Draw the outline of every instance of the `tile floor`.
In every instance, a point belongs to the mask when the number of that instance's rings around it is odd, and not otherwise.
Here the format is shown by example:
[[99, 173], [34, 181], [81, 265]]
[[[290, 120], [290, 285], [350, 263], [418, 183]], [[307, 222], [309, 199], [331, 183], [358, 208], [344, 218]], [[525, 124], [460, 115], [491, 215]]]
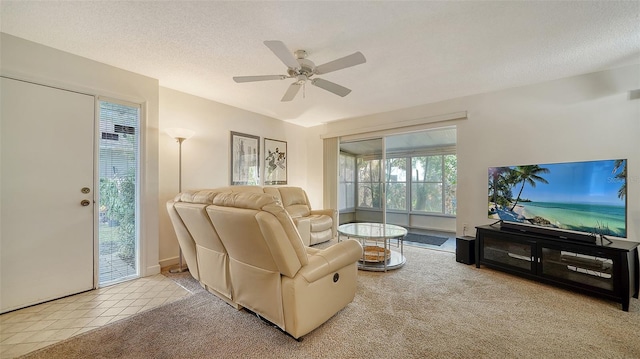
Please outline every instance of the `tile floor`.
[[0, 358], [4, 359], [13, 358], [36, 350], [79, 334], [128, 317], [135, 314], [178, 300], [191, 294], [190, 292], [162, 274], [141, 278], [79, 294], [0, 315]]

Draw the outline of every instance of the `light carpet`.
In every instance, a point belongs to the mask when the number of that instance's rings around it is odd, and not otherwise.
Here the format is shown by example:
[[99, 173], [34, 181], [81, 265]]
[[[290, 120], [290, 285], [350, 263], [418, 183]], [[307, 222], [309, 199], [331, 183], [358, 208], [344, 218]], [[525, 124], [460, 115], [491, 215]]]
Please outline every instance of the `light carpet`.
[[[245, 311], [237, 311], [207, 292], [199, 291], [187, 298], [78, 336], [27, 355], [26, 358], [449, 358], [640, 358], [640, 300], [632, 299], [630, 312], [622, 312], [620, 304], [545, 285], [492, 270], [458, 263], [452, 253], [405, 246], [406, 264], [403, 268], [385, 273], [359, 271], [356, 299], [327, 322], [298, 342]], [[182, 279], [193, 285], [193, 280], [183, 274]]]

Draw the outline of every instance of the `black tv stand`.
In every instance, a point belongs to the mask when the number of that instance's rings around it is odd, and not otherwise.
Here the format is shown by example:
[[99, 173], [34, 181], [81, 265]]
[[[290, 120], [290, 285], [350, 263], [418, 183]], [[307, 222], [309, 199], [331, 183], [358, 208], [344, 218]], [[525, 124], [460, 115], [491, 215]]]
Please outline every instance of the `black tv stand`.
[[494, 227], [494, 226], [500, 224], [501, 226], [504, 221], [501, 219], [499, 220], [494, 222], [489, 225], [489, 226]]
[[545, 283], [613, 300], [622, 304], [622, 310], [629, 311], [630, 297], [639, 298], [639, 261], [637, 248], [640, 243], [628, 241], [607, 239], [610, 243], [599, 241], [589, 242], [572, 240], [551, 235], [518, 231], [488, 225], [476, 227], [475, 260], [477, 269], [482, 265]]

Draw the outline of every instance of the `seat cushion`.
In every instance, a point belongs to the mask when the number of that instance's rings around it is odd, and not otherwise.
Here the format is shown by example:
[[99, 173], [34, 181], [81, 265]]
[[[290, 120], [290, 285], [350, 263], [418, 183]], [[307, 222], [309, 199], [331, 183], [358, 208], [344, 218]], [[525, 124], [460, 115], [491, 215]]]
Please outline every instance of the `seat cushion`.
[[311, 232], [317, 232], [326, 230], [332, 228], [333, 222], [332, 218], [326, 215], [312, 215], [308, 217], [306, 217], [310, 219]]
[[309, 245], [313, 245], [331, 240], [332, 238], [332, 231], [330, 230], [326, 230], [322, 231], [316, 232], [311, 232], [310, 235]]

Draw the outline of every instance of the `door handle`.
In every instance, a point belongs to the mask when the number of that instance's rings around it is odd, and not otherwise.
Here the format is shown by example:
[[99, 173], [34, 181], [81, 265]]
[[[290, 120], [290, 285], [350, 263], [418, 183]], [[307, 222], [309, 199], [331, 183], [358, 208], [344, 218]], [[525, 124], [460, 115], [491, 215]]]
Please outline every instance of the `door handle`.
[[79, 203], [83, 206], [88, 206], [90, 205], [90, 201], [85, 199], [86, 200], [83, 200]]

